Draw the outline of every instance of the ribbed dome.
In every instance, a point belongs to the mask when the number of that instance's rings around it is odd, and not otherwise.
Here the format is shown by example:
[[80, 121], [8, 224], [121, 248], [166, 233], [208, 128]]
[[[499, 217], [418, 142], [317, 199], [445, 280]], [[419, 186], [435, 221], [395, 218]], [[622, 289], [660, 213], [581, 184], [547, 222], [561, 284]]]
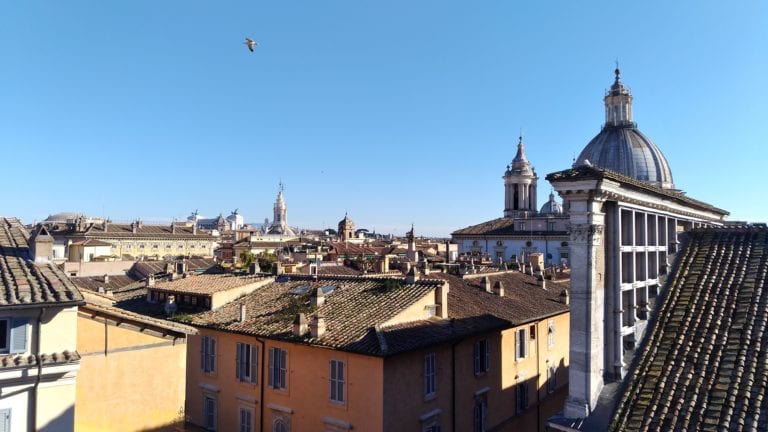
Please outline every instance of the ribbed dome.
[[665, 156], [653, 142], [639, 131], [632, 119], [632, 95], [620, 80], [620, 72], [617, 67], [615, 82], [605, 96], [606, 122], [599, 134], [593, 138], [580, 154], [575, 162], [574, 166], [584, 165], [588, 161], [591, 165], [615, 171], [638, 180], [648, 182], [662, 188], [674, 188], [671, 171]]
[[599, 134], [593, 138], [580, 154], [576, 161], [575, 166], [582, 165], [587, 161], [595, 166], [612, 170], [633, 178], [650, 183], [663, 188], [674, 188], [672, 174], [667, 161], [663, 154], [655, 144], [635, 127], [619, 126], [605, 126]]
[[548, 215], [563, 215], [563, 209], [562, 205], [555, 200], [554, 193], [550, 193], [549, 199], [542, 207], [539, 214]]

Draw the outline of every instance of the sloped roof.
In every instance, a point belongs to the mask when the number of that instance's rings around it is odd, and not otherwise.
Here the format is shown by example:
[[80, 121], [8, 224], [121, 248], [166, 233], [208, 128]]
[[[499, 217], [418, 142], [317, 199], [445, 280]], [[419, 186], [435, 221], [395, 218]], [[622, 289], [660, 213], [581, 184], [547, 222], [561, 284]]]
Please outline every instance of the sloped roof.
[[642, 349], [627, 378], [627, 385], [614, 416], [611, 429], [624, 431], [657, 430], [768, 430], [768, 265], [768, 228], [752, 227], [705, 229], [690, 232], [669, 280], [668, 288]]
[[[452, 235], [463, 235], [506, 236], [519, 235], [517, 236], [560, 235], [566, 235], [566, 231], [542, 231], [536, 230], [532, 231], [528, 230], [515, 230], [515, 222], [521, 222], [521, 219], [509, 218], [502, 217], [460, 229], [453, 232]], [[535, 217], [524, 221], [528, 222], [532, 220], [552, 220], [552, 215], [547, 216]]]
[[[373, 355], [385, 355], [374, 329], [377, 325], [383, 324], [440, 286], [443, 281], [422, 279], [413, 284], [406, 284], [403, 279], [347, 277], [320, 277], [316, 282], [309, 278], [291, 274], [291, 282], [274, 282], [259, 289], [214, 311], [210, 311], [195, 315], [190, 323], [199, 326], [240, 333], [287, 340]], [[299, 312], [306, 313], [309, 320], [311, 312], [324, 315], [327, 331], [321, 338], [295, 337], [292, 331], [294, 319]], [[335, 286], [335, 290], [326, 296], [325, 304], [315, 309], [309, 305], [310, 297], [318, 287]], [[247, 319], [243, 322], [239, 321], [240, 305], [245, 305]], [[302, 294], [292, 294], [291, 290], [305, 292]], [[310, 287], [305, 290], [299, 287]]]
[[157, 282], [154, 286], [148, 289], [189, 294], [211, 294], [244, 286], [263, 281], [269, 277], [249, 275], [243, 276], [231, 274], [209, 274], [193, 275], [170, 281]]
[[15, 218], [0, 217], [0, 284], [0, 308], [18, 308], [37, 307], [49, 305], [64, 306], [83, 304], [82, 296], [74, 284], [68, 279], [64, 273], [52, 264], [35, 264], [31, 258], [28, 243], [29, 235], [19, 220]]

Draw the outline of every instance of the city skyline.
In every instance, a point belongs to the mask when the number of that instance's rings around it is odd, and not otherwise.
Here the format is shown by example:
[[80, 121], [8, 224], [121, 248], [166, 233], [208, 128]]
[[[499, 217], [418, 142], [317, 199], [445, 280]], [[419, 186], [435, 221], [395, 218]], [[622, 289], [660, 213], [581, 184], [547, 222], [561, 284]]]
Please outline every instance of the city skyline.
[[[270, 219], [279, 181], [284, 183], [289, 225], [305, 228], [334, 228], [347, 212], [359, 228], [402, 235], [414, 224], [417, 234], [441, 236], [472, 224], [502, 216], [504, 192], [501, 175], [514, 156], [519, 133], [523, 134], [526, 152], [539, 177], [538, 203], [542, 206], [550, 192], [545, 174], [567, 168], [604, 122], [602, 96], [612, 82], [616, 59], [634, 98], [634, 118], [640, 130], [654, 141], [669, 161], [676, 186], [695, 198], [731, 212], [730, 220], [763, 221], [768, 204], [755, 198], [762, 184], [754, 177], [768, 161], [768, 153], [759, 146], [766, 106], [768, 62], [759, 55], [768, 40], [766, 5], [756, 2], [735, 5], [710, 2], [690, 4], [624, 5], [618, 22], [614, 4], [537, 6], [491, 3], [476, 7], [454, 2], [364, 4], [346, 3], [277, 5], [137, 2], [119, 5], [41, 3], [0, 5], [4, 21], [0, 44], [6, 54], [0, 78], [5, 93], [0, 104], [0, 143], [14, 161], [3, 169], [19, 185], [4, 196], [3, 214], [32, 222], [57, 212], [72, 211], [119, 220], [184, 220], [195, 208], [209, 218], [238, 208], [250, 223]], [[247, 36], [259, 43], [252, 54], [242, 42]]]

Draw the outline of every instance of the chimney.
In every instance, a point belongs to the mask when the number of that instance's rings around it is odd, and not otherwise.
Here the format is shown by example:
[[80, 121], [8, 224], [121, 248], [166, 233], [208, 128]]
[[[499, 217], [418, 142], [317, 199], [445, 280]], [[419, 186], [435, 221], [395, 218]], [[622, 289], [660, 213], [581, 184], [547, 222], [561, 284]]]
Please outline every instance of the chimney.
[[537, 278], [538, 283], [542, 289], [546, 289], [546, 280], [543, 275], [539, 275]]
[[494, 284], [493, 289], [493, 293], [501, 297], [505, 296], [504, 295], [504, 289], [503, 285], [501, 281], [498, 281]]
[[101, 294], [105, 294], [105, 288], [101, 286], [100, 285], [97, 289], [97, 292]]
[[451, 262], [450, 257], [450, 241], [446, 240], [445, 244], [446, 252], [446, 263], [450, 263]]
[[559, 295], [559, 299], [562, 304], [569, 305], [569, 298], [567, 290], [565, 289], [566, 288], [562, 289]]
[[419, 279], [418, 272], [417, 274], [416, 269], [414, 265], [413, 267], [411, 267], [406, 276], [405, 280], [406, 284], [415, 284]]
[[306, 317], [304, 313], [300, 313], [296, 315], [296, 316], [293, 322], [293, 334], [296, 336], [301, 337], [305, 335], [308, 331], [308, 325]]
[[103, 232], [106, 233], [108, 232], [108, 228], [109, 222], [106, 218], [103, 222]]
[[239, 321], [241, 322], [245, 322], [246, 320], [246, 308], [245, 304], [241, 304], [240, 306], [239, 313], [240, 311], [239, 317]]
[[155, 284], [155, 278], [154, 274], [149, 274], [146, 280], [146, 286], [149, 287], [153, 287]]
[[322, 306], [325, 302], [325, 296], [323, 291], [321, 287], [317, 287], [315, 294], [311, 297], [311, 303], [313, 307], [317, 307]]
[[256, 260], [250, 264], [249, 267], [248, 273], [252, 275], [254, 275], [261, 272], [260, 266], [259, 265], [258, 260]]
[[107, 274], [106, 273], [103, 277], [103, 282], [106, 284], [110, 283], [109, 282], [109, 275]]
[[35, 263], [41, 264], [48, 263], [51, 259], [54, 240], [43, 224], [37, 226], [29, 242], [30, 248], [30, 252]]
[[383, 267], [382, 272], [387, 273], [390, 271], [390, 259], [389, 255], [384, 255], [383, 260]]
[[492, 286], [490, 280], [488, 276], [484, 276], [480, 285], [483, 290], [490, 293], [494, 291], [492, 291]]
[[309, 325], [309, 327], [312, 338], [319, 338], [323, 336], [326, 330], [325, 320], [323, 314], [316, 314], [312, 319]]
[[132, 233], [135, 234], [137, 233], [138, 227], [138, 223], [135, 219], [131, 224]]
[[176, 221], [174, 220], [171, 224], [171, 232], [172, 234], [176, 234]]
[[196, 235], [198, 230], [198, 224], [196, 219], [194, 222], [193, 220], [192, 230], [193, 228], [193, 235]]
[[443, 281], [443, 283], [440, 287], [436, 289], [435, 294], [435, 303], [439, 306], [437, 314], [440, 318], [447, 319], [448, 317], [448, 296], [450, 284], [446, 281]]

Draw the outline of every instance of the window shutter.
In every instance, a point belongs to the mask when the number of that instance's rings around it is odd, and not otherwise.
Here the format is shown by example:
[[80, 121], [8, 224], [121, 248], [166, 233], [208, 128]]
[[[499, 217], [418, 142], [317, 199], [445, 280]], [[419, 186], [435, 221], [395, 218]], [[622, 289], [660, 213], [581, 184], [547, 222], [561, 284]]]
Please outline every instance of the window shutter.
[[474, 343], [474, 370], [475, 374], [481, 373], [480, 372], [480, 350], [479, 341]]
[[280, 388], [286, 388], [286, 383], [287, 361], [287, 351], [280, 349]]
[[203, 371], [205, 371], [205, 350], [207, 343], [207, 337], [203, 336], [202, 336], [200, 340], [200, 359], [201, 361], [200, 366]]
[[268, 385], [273, 388], [275, 387], [274, 377], [275, 357], [275, 348], [269, 348], [268, 365]]
[[210, 372], [214, 372], [216, 368], [215, 364], [216, 356], [216, 342], [215, 338], [211, 337], [210, 340]]
[[237, 342], [236, 347], [236, 378], [241, 379], [242, 379], [243, 374], [241, 368], [242, 356], [243, 344]]
[[8, 407], [7, 409], [4, 409], [0, 410], [0, 432], [10, 432], [10, 419], [11, 411]]
[[257, 375], [256, 370], [257, 372], [258, 347], [254, 346], [251, 346], [251, 355], [250, 372], [251, 382], [256, 384], [257, 380]]
[[488, 341], [486, 341], [485, 344], [485, 370], [486, 372], [490, 370], [490, 354], [489, 345], [490, 345]]
[[12, 322], [10, 345], [10, 353], [22, 353], [27, 351], [27, 338], [28, 318], [14, 318]]

